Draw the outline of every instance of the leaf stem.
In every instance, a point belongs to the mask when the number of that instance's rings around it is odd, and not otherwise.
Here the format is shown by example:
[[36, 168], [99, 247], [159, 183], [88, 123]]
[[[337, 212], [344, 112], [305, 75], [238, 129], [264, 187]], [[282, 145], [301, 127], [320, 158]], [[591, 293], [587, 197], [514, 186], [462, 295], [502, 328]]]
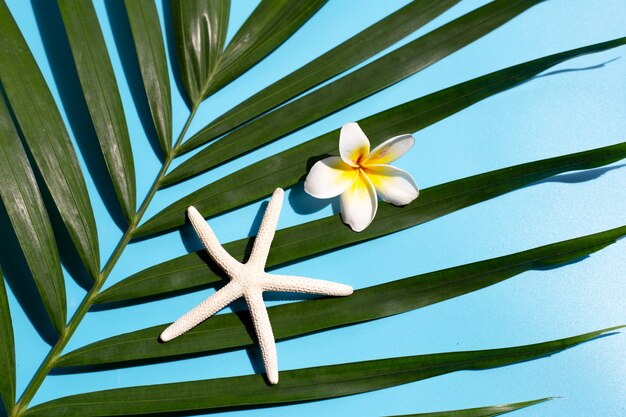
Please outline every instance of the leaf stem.
[[116, 246], [109, 259], [69, 322], [29, 383], [22, 396], [14, 408], [10, 417], [18, 417], [24, 414], [28, 406], [46, 378], [55, 365], [62, 352], [89, 310], [93, 305], [95, 299], [124, 251], [132, 239], [132, 235], [142, 218], [159, 188], [164, 177], [171, 163], [176, 156], [178, 150], [199, 106], [194, 105], [188, 118], [170, 153], [166, 156], [162, 166], [145, 198], [121, 239]]

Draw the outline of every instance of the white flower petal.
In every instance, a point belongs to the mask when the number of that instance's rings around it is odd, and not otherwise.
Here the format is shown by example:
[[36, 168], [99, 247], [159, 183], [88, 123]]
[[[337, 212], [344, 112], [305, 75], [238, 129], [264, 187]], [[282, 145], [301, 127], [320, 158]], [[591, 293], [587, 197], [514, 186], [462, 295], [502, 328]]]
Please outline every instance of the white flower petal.
[[382, 200], [395, 205], [405, 205], [410, 203], [419, 195], [419, 191], [411, 175], [407, 172], [398, 168], [388, 165], [368, 165], [365, 169], [366, 174], [380, 196]]
[[341, 216], [343, 221], [351, 227], [354, 231], [359, 232], [365, 229], [371, 223], [375, 216], [378, 204], [376, 190], [370, 181], [364, 173], [360, 171], [358, 177], [351, 186], [342, 194], [340, 199], [341, 205]]
[[363, 163], [364, 165], [373, 164], [387, 164], [398, 159], [414, 146], [415, 140], [412, 135], [408, 134], [396, 136], [385, 141], [372, 150], [372, 151]]
[[339, 157], [334, 156], [326, 158], [315, 163], [307, 175], [304, 186], [305, 191], [313, 197], [324, 199], [338, 196], [351, 186], [357, 177], [359, 171], [346, 163]]
[[346, 124], [341, 128], [339, 146], [340, 155], [344, 162], [355, 167], [358, 166], [358, 161], [366, 159], [370, 149], [370, 144], [368, 139], [357, 123], [352, 122]]

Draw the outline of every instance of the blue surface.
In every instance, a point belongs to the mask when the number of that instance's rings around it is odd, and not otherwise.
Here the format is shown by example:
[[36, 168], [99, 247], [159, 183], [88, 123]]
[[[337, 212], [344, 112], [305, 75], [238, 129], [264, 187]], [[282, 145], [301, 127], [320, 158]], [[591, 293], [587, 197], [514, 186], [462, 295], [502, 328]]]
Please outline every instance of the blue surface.
[[[281, 370], [414, 354], [511, 346], [569, 336], [626, 322], [626, 239], [580, 262], [550, 271], [529, 272], [489, 288], [459, 298], [391, 318], [278, 343]], [[578, 69], [540, 77], [469, 108], [416, 134], [417, 145], [396, 165], [411, 172], [421, 188], [510, 165], [617, 143], [626, 139], [626, 71], [626, 47], [566, 62], [555, 70]], [[594, 177], [563, 175], [399, 233], [282, 268], [282, 272], [341, 281], [359, 288], [415, 274], [501, 255], [626, 224], [626, 168], [618, 164]], [[515, 416], [626, 416], [626, 337], [622, 334], [587, 343], [553, 357], [488, 371], [456, 373], [390, 389], [350, 397], [297, 405], [224, 413], [239, 416], [375, 416], [461, 408], [555, 396], [564, 398], [517, 412]], [[623, 0], [553, 0], [541, 4], [454, 55], [396, 85], [270, 145], [190, 181], [159, 193], [148, 211], [146, 219], [177, 198], [250, 163], [352, 121], [453, 84], [536, 57], [625, 35], [626, 17]], [[190, 135], [230, 107], [403, 5], [406, 1], [331, 1], [279, 49], [247, 73], [203, 103], [190, 130]], [[95, 143], [53, 0], [8, 0], [8, 4], [36, 58], [75, 137], [83, 143]], [[32, 404], [66, 395], [107, 388], [248, 374], [254, 371], [248, 351], [236, 352], [153, 365], [83, 374], [48, 376]], [[94, 1], [118, 79], [136, 159], [139, 201], [144, 197], [160, 165], [148, 138], [152, 133], [121, 0]], [[110, 336], [173, 320], [209, 294], [205, 291], [115, 310], [89, 312], [65, 351]], [[107, 288], [130, 274], [198, 247], [192, 236], [177, 232], [129, 245], [106, 284]], [[9, 290], [17, 343], [18, 392], [22, 392], [49, 348], [31, 322], [19, 303], [14, 290]], [[110, 198], [99, 170], [88, 171], [85, 162], [94, 160], [94, 145], [83, 145], [80, 155], [96, 216], [103, 260], [107, 259], [122, 233], [103, 202]], [[260, 207], [261, 201], [210, 221], [221, 241], [228, 241], [256, 233], [251, 227]], [[302, 193], [301, 185], [291, 192], [278, 227], [293, 225], [332, 214], [331, 205], [321, 207]], [[466, 0], [401, 43], [415, 38], [483, 3]], [[233, 3], [229, 39], [254, 7], [255, 2], [238, 0]], [[188, 114], [179, 90], [174, 91], [174, 131], [178, 134]], [[74, 311], [86, 292], [67, 274], [69, 312]]]

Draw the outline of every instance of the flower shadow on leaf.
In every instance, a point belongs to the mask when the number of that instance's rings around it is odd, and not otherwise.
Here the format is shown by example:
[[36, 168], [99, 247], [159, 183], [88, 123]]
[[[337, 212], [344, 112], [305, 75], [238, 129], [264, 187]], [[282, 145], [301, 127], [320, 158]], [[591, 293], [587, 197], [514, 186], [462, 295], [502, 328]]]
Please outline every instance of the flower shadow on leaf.
[[289, 193], [288, 200], [291, 208], [298, 214], [311, 214], [319, 211], [331, 204], [333, 214], [338, 214], [340, 211], [339, 198], [325, 199], [316, 199], [304, 191], [304, 182], [313, 165], [317, 162], [330, 156], [330, 154], [324, 154], [312, 157], [307, 160], [306, 169], [305, 173], [294, 186], [289, 188]]
[[330, 205], [332, 208], [332, 213], [337, 215], [340, 211], [340, 206], [339, 197], [328, 199], [321, 199], [315, 198], [304, 191], [304, 182], [300, 182], [290, 189], [288, 200], [291, 207], [297, 214], [311, 214], [319, 211]]

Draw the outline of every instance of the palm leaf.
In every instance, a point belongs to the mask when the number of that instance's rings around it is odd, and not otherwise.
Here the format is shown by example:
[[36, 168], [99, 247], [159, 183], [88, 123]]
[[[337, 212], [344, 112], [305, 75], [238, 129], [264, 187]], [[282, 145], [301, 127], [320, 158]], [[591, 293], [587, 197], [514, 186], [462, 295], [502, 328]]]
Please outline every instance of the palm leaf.
[[[267, 308], [276, 340], [296, 337], [315, 332], [386, 317], [420, 308], [466, 294], [492, 285], [529, 270], [549, 268], [579, 259], [607, 246], [626, 234], [626, 226], [603, 232], [552, 244], [501, 257], [411, 277], [357, 290], [350, 297], [319, 299], [281, 305]], [[173, 342], [165, 344], [159, 342], [159, 336], [168, 324], [156, 326], [108, 338], [85, 346], [62, 356], [55, 365], [59, 367], [69, 367], [107, 364], [178, 357], [191, 354], [206, 353], [246, 346], [254, 343], [246, 317], [230, 313], [217, 315], [204, 322]]]
[[11, 316], [3, 276], [0, 268], [0, 375], [3, 375], [0, 379], [0, 399], [2, 399], [7, 415], [11, 415], [15, 403], [16, 385], [15, 351], [13, 330]]
[[172, 15], [178, 60], [179, 70], [191, 107], [195, 109], [206, 96], [208, 87], [223, 50], [228, 24], [230, 5], [230, 0], [172, 0]]
[[[164, 157], [161, 168], [137, 212], [133, 158], [120, 94], [93, 3], [58, 0], [84, 97], [117, 195], [129, 224], [100, 273], [99, 249], [94, 217], [78, 159], [58, 108], [5, 0], [0, 2], [0, 185], [0, 195], [37, 286], [60, 335], [16, 403], [16, 373], [14, 337], [4, 282], [0, 282], [0, 393], [9, 417], [32, 415], [157, 415], [264, 406], [331, 398], [385, 388], [465, 369], [485, 369], [545, 356], [593, 338], [616, 328], [549, 342], [509, 348], [403, 357], [287, 371], [279, 387], [268, 387], [258, 375], [108, 390], [56, 399], [28, 408], [48, 375], [57, 366], [96, 365], [147, 360], [158, 360], [242, 347], [254, 342], [245, 328], [246, 315], [219, 315], [170, 345], [156, 345], [158, 326], [103, 340], [61, 356], [84, 317], [95, 303], [135, 299], [218, 283], [218, 270], [199, 251], [144, 270], [98, 295], [132, 239], [182, 227], [186, 205], [196, 203], [208, 217], [264, 197], [277, 186], [290, 187], [302, 179], [311, 163], [336, 150], [336, 130], [237, 172], [173, 204], [136, 230], [158, 190], [272, 141], [390, 86], [474, 41], [542, 0], [496, 0], [352, 72], [348, 71], [388, 47], [456, 4], [459, 0], [414, 1], [221, 116], [180, 147], [201, 101], [249, 69], [281, 44], [322, 7], [326, 0], [261, 2], [227, 46], [225, 42], [231, 0], [171, 0], [173, 29], [182, 81], [192, 113], [172, 146], [172, 108], [168, 69], [159, 15], [153, 0], [124, 0], [146, 97]], [[510, 255], [402, 279], [359, 290], [350, 299], [319, 299], [269, 308], [281, 339], [402, 313], [484, 288], [530, 269], [544, 269], [571, 261], [607, 246], [626, 232], [623, 227]], [[381, 203], [377, 219], [365, 233], [355, 234], [333, 216], [278, 231], [268, 266], [272, 267], [392, 233], [470, 206], [559, 173], [605, 165], [626, 157], [626, 143], [493, 171], [426, 189], [418, 200], [404, 209]], [[491, 95], [522, 82], [557, 63], [574, 56], [624, 44], [625, 38], [535, 60], [464, 83], [361, 120], [374, 145], [397, 133], [414, 132]], [[94, 283], [65, 326], [65, 289], [55, 240], [48, 216], [58, 211]], [[495, 416], [539, 401], [421, 415]], [[226, 136], [186, 162], [163, 180], [173, 158], [226, 132]], [[225, 245], [237, 258], [245, 259], [249, 237]], [[39, 28], [44, 32], [46, 15], [33, 3]], [[107, 8], [112, 25], [120, 17]], [[313, 89], [338, 75], [337, 80]]]
[[115, 76], [94, 7], [91, 1], [58, 0], [59, 6], [85, 99], [114, 189], [126, 220], [130, 223], [135, 215], [136, 207], [136, 198], [135, 175], [131, 145], [127, 126]]
[[528, 407], [552, 400], [554, 398], [544, 398], [530, 401], [515, 403], [491, 406], [476, 408], [460, 410], [437, 412], [404, 415], [390, 416], [393, 417], [494, 417]]
[[0, 95], [0, 196], [3, 202], [27, 263], [35, 282], [44, 306], [55, 329], [60, 334], [64, 330], [66, 321], [66, 302], [64, 281], [58, 252], [49, 218], [32, 170], [4, 99]]
[[237, 407], [265, 406], [340, 397], [392, 387], [462, 370], [480, 370], [503, 366], [548, 356], [618, 329], [614, 327], [573, 337], [529, 345], [497, 349], [454, 352], [393, 358], [310, 368], [281, 372], [281, 383], [274, 386], [268, 386], [261, 375], [255, 375], [115, 389], [69, 396], [35, 406], [23, 415], [32, 417], [46, 417], [78, 415], [87, 417], [150, 414], [161, 414], [175, 412], [207, 410], [225, 410]]
[[0, 0], [0, 63], [0, 80], [19, 126], [41, 174], [81, 259], [92, 277], [98, 277], [100, 267], [99, 250], [96, 226], [91, 204], [83, 176], [73, 147], [58, 109], [41, 73], [4, 0]]
[[[364, 231], [357, 234], [343, 224], [339, 214], [277, 231], [266, 266], [272, 267], [385, 235], [426, 222], [563, 172], [593, 168], [609, 164], [626, 157], [626, 142], [615, 145], [509, 167], [453, 181], [423, 190], [419, 198], [407, 206], [398, 207], [385, 203], [379, 205], [376, 220]], [[163, 294], [204, 285], [220, 280], [218, 274], [209, 270], [202, 250], [166, 262], [147, 269], [121, 281], [101, 293], [96, 299], [97, 303], [111, 302]], [[224, 244], [225, 249], [234, 257], [243, 260], [248, 242], [248, 238]], [[177, 222], [174, 227], [182, 225]], [[216, 267], [211, 264], [214, 272]]]
[[[201, 161], [202, 172], [268, 143], [390, 86], [431, 65], [488, 33], [512, 19], [542, 0], [496, 0], [455, 20], [432, 32], [405, 45], [365, 66], [314, 91], [254, 120], [211, 144], [180, 167], [192, 164], [198, 165], [197, 159]], [[189, 175], [196, 174], [201, 171], [194, 170]]]
[[180, 152], [185, 153], [237, 127], [286, 102], [304, 92], [359, 64], [390, 46], [415, 31], [459, 2], [459, 0], [445, 0], [434, 2], [427, 0], [415, 0], [302, 67], [262, 90], [213, 121], [198, 134], [181, 145]]
[[125, 5], [130, 25], [144, 87], [153, 121], [162, 151], [165, 158], [169, 155], [172, 145], [172, 114], [170, 84], [164, 45], [158, 13], [154, 1], [125, 0]]
[[[626, 37], [588, 46], [551, 55], [497, 71], [453, 86], [400, 105], [358, 121], [375, 146], [390, 137], [423, 129], [477, 102], [522, 83], [553, 66], [581, 55], [602, 51], [626, 44]], [[206, 217], [246, 204], [269, 194], [278, 186], [285, 188], [292, 186], [303, 178], [311, 164], [329, 154], [337, 154], [339, 131], [335, 130], [302, 144], [269, 157], [197, 190], [167, 207], [143, 224], [137, 232], [138, 236], [153, 232], [176, 216], [180, 216], [188, 206], [193, 205]], [[196, 160], [174, 170], [164, 178], [163, 185], [170, 185], [182, 180], [192, 173], [202, 169], [201, 160]]]
[[281, 44], [299, 28], [328, 1], [326, 0], [293, 1], [287, 0], [275, 0], [273, 1], [262, 1], [238, 31], [223, 53], [216, 72], [207, 92], [208, 95], [218, 90], [246, 71]]

